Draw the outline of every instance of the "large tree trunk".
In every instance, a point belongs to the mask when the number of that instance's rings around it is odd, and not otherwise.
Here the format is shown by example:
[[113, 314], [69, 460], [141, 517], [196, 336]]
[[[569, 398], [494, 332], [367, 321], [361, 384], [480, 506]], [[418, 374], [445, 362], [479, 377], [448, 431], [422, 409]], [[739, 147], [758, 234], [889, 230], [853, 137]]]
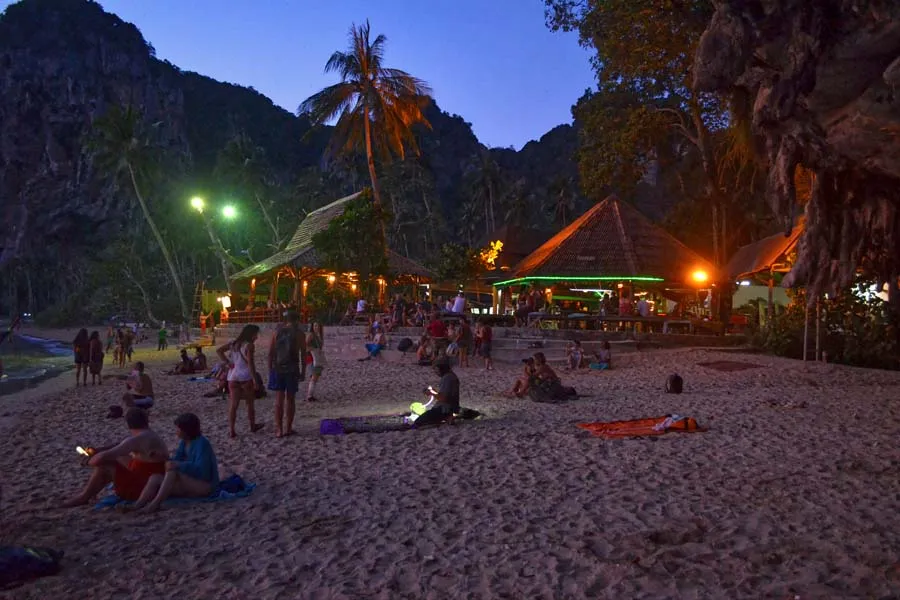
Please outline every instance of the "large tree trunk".
[[277, 250], [280, 245], [281, 240], [278, 228], [273, 221], [270, 216], [259, 193], [255, 191], [254, 195], [261, 210], [265, 221], [272, 231], [273, 233], [273, 247]]
[[381, 200], [381, 195], [376, 173], [373, 149], [371, 125], [368, 106], [365, 106], [364, 128], [367, 159], [367, 163], [372, 186], [373, 200], [380, 222], [383, 243], [386, 251], [387, 247], [386, 227], [383, 217], [383, 206]]
[[233, 296], [233, 289], [231, 277], [231, 264], [226, 253], [221, 241], [215, 233], [213, 229], [211, 221], [207, 214], [203, 212], [202, 217], [216, 254], [220, 261], [223, 276], [225, 280], [228, 293]]
[[155, 316], [152, 311], [152, 306], [147, 292], [143, 285], [138, 281], [129, 268], [126, 268], [122, 270], [127, 279], [137, 288], [141, 295], [149, 323], [155, 326], [159, 324], [160, 322]]
[[689, 104], [691, 116], [696, 133], [695, 143], [700, 153], [706, 185], [707, 195], [712, 204], [712, 219], [713, 263], [717, 267], [722, 265], [722, 249], [719, 214], [722, 204], [720, 191], [718, 185], [717, 166], [713, 151], [711, 136], [704, 122], [699, 103], [696, 98], [692, 98]]
[[166, 245], [156, 225], [140, 192], [132, 166], [129, 163], [127, 166], [135, 194], [147, 222], [158, 244], [169, 269], [176, 291], [181, 309], [183, 320], [185, 324], [189, 324], [191, 315], [190, 311], [186, 303], [183, 287], [180, 277]]

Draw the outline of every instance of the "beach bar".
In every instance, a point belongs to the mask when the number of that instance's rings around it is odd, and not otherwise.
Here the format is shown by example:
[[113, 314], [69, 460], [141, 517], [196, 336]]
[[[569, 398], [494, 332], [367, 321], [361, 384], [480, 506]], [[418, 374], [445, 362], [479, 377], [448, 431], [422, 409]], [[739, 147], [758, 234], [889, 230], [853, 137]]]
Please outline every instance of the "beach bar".
[[[500, 313], [520, 310], [513, 301], [514, 296], [539, 292], [547, 308], [539, 314], [529, 314], [528, 324], [552, 323], [558, 327], [578, 326], [583, 327], [631, 326], [643, 322], [651, 331], [656, 324], [667, 331], [669, 326], [682, 325], [691, 330], [698, 324], [715, 322], [722, 279], [714, 265], [652, 222], [632, 206], [611, 195], [543, 244], [510, 270], [510, 277], [494, 283], [494, 306]], [[649, 314], [640, 316], [632, 307], [643, 298], [650, 307]]]
[[[360, 196], [360, 192], [340, 199], [309, 213], [300, 224], [294, 234], [283, 249], [264, 260], [235, 274], [233, 281], [249, 281], [249, 299], [247, 305], [229, 313], [228, 320], [232, 322], [267, 322], [280, 320], [282, 310], [278, 307], [285, 305], [298, 309], [305, 316], [307, 290], [310, 280], [315, 277], [327, 278], [329, 285], [343, 285], [356, 293], [359, 283], [356, 273], [334, 273], [326, 268], [323, 260], [314, 247], [313, 238], [316, 234], [327, 229], [331, 221], [342, 214], [350, 202]], [[387, 258], [389, 278], [378, 277], [379, 300], [383, 302], [389, 284], [398, 285], [412, 285], [415, 289], [431, 280], [431, 273], [419, 264], [389, 249]], [[284, 280], [293, 280], [292, 296], [286, 300], [278, 297], [279, 284]], [[271, 283], [269, 296], [262, 307], [257, 300], [257, 287], [264, 282]]]

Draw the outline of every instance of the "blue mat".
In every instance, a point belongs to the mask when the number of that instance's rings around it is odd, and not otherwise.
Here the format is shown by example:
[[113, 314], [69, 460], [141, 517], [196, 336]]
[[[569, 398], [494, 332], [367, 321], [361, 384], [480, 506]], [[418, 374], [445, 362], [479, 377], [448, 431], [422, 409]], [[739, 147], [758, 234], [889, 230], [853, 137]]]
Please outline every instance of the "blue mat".
[[[200, 498], [171, 498], [163, 502], [163, 506], [174, 506], [184, 504], [217, 502], [247, 497], [252, 494], [257, 484], [244, 482], [239, 476], [235, 475], [220, 483], [219, 489], [212, 495]], [[98, 510], [115, 506], [132, 504], [132, 502], [119, 498], [114, 492], [100, 499], [93, 509]]]
[[188, 381], [203, 382], [211, 382], [216, 381], [216, 378], [212, 377], [201, 377], [196, 376], [188, 378]]

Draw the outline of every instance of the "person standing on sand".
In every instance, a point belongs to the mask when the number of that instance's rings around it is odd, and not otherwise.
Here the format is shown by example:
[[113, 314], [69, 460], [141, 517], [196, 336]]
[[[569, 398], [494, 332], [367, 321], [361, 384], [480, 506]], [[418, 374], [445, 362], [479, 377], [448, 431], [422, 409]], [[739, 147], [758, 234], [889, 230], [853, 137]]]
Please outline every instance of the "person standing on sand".
[[480, 322], [481, 326], [478, 333], [479, 343], [479, 354], [483, 357], [486, 370], [493, 370], [492, 357], [491, 358], [492, 342], [492, 329], [485, 319]]
[[81, 328], [73, 341], [74, 359], [76, 367], [76, 388], [80, 385], [83, 376], [84, 385], [86, 386], [89, 362], [90, 357], [89, 352], [89, 338], [87, 329]]
[[131, 408], [125, 413], [125, 423], [129, 430], [129, 437], [117, 445], [95, 451], [89, 449], [90, 458], [88, 462], [94, 469], [86, 486], [78, 495], [64, 502], [62, 506], [68, 508], [87, 504], [111, 482], [117, 495], [124, 500], [138, 500], [151, 476], [165, 474], [165, 462], [168, 452], [164, 442], [149, 426], [149, 417], [143, 409]]
[[176, 418], [175, 422], [179, 443], [175, 452], [171, 459], [165, 463], [165, 476], [157, 474], [150, 477], [140, 497], [130, 509], [146, 513], [155, 512], [168, 497], [203, 498], [209, 496], [217, 490], [219, 482], [218, 466], [216, 456], [208, 439], [202, 435], [199, 418], [194, 413], [185, 413]]
[[105, 352], [108, 353], [111, 351], [115, 343], [115, 331], [112, 325], [109, 325], [107, 330], [106, 339], [106, 345]]
[[255, 325], [251, 324], [245, 326], [237, 338], [233, 341], [220, 346], [217, 350], [218, 358], [227, 364], [228, 372], [227, 378], [230, 395], [228, 411], [230, 438], [236, 438], [235, 424], [239, 405], [243, 397], [247, 403], [247, 413], [251, 432], [256, 432], [262, 429], [262, 425], [257, 425], [255, 417], [255, 393], [259, 388], [255, 363], [255, 342], [259, 336], [260, 328]]
[[308, 386], [307, 401], [309, 402], [317, 400], [314, 395], [316, 385], [321, 377], [326, 364], [324, 350], [324, 333], [322, 324], [318, 321], [311, 324], [310, 332], [307, 336], [307, 347], [312, 359], [312, 373]]
[[161, 326], [158, 332], [158, 351], [163, 351], [167, 349], [168, 344], [167, 339], [168, 335], [168, 331], [165, 326]]
[[98, 331], [93, 331], [89, 339], [89, 369], [92, 381], [92, 385], [98, 384], [102, 385], [102, 378], [101, 373], [103, 365], [104, 354], [103, 349], [103, 345]]
[[268, 389], [277, 392], [274, 405], [275, 415], [275, 437], [293, 434], [293, 422], [296, 411], [296, 397], [299, 387], [299, 383], [305, 379], [305, 370], [306, 340], [299, 326], [299, 314], [293, 310], [285, 310], [283, 314], [283, 321], [272, 335], [268, 356], [269, 377]]

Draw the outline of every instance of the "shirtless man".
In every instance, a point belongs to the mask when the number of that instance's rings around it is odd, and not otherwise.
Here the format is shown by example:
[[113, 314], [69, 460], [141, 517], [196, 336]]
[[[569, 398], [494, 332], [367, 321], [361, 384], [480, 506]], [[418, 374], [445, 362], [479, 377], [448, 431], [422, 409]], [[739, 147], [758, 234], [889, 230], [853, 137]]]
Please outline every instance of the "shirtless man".
[[144, 373], [145, 366], [143, 362], [139, 361], [134, 364], [134, 369], [126, 381], [126, 386], [129, 391], [124, 394], [122, 398], [123, 405], [127, 408], [136, 407], [142, 409], [148, 409], [153, 406], [154, 396], [152, 382], [149, 376]]
[[94, 451], [87, 463], [94, 468], [87, 485], [80, 494], [63, 503], [62, 507], [73, 507], [87, 504], [112, 481], [114, 485], [116, 493], [122, 500], [138, 501], [148, 481], [154, 475], [164, 475], [168, 452], [165, 443], [150, 427], [146, 411], [138, 408], [130, 408], [125, 415], [125, 421], [131, 435], [117, 445]]

